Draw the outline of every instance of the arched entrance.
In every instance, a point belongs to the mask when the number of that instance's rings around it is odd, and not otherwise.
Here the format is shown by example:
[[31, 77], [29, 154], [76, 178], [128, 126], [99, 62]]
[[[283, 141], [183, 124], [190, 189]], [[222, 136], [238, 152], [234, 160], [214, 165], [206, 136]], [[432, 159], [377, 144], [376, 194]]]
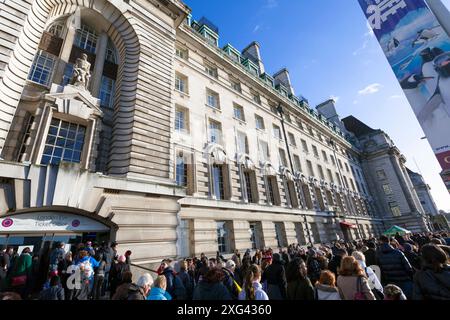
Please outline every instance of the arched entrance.
[[50, 259], [50, 253], [59, 243], [63, 242], [66, 244], [65, 249], [66, 253], [70, 251], [74, 252], [78, 244], [90, 241], [94, 244], [100, 245], [103, 242], [109, 242], [117, 229], [117, 225], [102, 217], [80, 210], [64, 207], [54, 207], [50, 208], [34, 208], [20, 211], [0, 218], [0, 246], [5, 246], [13, 249], [15, 254], [20, 255], [24, 248], [29, 247], [32, 253], [35, 273], [38, 275], [34, 288], [37, 289], [45, 282], [49, 267]]

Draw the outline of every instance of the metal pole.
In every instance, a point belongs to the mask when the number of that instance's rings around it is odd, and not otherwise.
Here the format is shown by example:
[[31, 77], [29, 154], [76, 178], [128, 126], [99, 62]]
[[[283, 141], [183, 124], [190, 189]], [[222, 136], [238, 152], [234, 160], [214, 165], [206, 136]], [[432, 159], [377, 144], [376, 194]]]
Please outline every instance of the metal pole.
[[428, 6], [433, 13], [436, 17], [440, 24], [450, 38], [450, 13], [446, 6], [443, 4], [441, 0], [425, 0]]

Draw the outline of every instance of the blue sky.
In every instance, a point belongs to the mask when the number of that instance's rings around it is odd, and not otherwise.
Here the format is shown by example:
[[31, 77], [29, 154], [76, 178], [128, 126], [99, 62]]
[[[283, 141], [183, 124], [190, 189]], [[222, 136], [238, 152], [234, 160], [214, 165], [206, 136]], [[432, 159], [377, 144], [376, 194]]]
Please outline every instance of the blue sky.
[[[262, 56], [267, 72], [273, 74], [284, 66], [289, 69], [292, 81], [297, 93], [305, 96], [313, 107], [331, 97], [337, 99], [337, 108], [341, 118], [352, 114], [374, 128], [381, 128], [390, 135], [408, 160], [407, 165], [411, 169], [422, 173], [430, 187], [438, 208], [450, 211], [450, 197], [439, 175], [440, 167], [427, 141], [420, 139], [425, 136], [390, 67], [375, 37], [369, 32], [366, 20], [357, 0], [227, 0], [185, 0], [186, 4], [192, 8], [195, 20], [205, 16], [220, 28], [220, 46], [230, 43], [235, 47], [241, 50], [254, 40], [260, 43]], [[450, 9], [450, 0], [443, 0], [446, 6]]]

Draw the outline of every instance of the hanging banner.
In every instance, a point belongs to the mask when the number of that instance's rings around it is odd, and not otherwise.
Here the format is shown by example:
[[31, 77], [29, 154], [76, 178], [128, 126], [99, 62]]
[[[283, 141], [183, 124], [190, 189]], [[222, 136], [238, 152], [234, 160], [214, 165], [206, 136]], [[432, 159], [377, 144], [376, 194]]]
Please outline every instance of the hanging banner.
[[426, 136], [434, 151], [443, 171], [450, 170], [450, 39], [424, 0], [358, 0], [412, 108]]

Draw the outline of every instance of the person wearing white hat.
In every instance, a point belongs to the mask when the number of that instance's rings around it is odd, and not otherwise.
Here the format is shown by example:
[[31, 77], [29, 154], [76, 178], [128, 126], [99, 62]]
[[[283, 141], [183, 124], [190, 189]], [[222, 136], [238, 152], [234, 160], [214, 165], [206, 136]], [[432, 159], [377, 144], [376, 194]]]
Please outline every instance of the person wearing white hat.
[[231, 297], [232, 295], [233, 300], [237, 300], [239, 294], [241, 290], [240, 284], [238, 282], [236, 272], [236, 263], [232, 260], [228, 260], [222, 270], [225, 276], [223, 282], [223, 283], [230, 293]]

